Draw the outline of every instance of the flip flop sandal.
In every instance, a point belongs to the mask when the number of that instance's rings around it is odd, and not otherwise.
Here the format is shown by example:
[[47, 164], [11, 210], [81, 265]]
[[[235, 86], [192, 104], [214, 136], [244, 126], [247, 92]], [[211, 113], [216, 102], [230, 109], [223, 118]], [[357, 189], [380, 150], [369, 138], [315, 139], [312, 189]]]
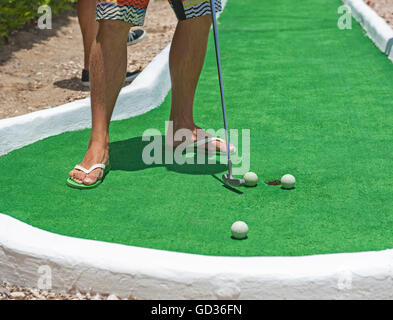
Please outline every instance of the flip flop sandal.
[[[216, 155], [225, 155], [228, 153], [221, 151], [217, 150], [216, 148], [211, 150], [204, 147], [204, 148], [200, 147], [205, 145], [208, 143], [215, 141], [225, 142], [225, 140], [216, 137], [212, 137], [210, 138], [203, 139], [197, 141], [192, 144], [188, 145], [182, 152], [183, 157], [184, 156], [189, 156], [191, 155], [190, 151], [191, 151], [195, 154], [196, 153], [201, 153], [205, 154], [209, 156]], [[172, 152], [178, 147], [174, 147], [166, 145], [165, 145], [166, 150]], [[234, 145], [230, 153], [232, 154], [236, 153], [237, 149]]]
[[[210, 137], [212, 138], [203, 139], [195, 142], [192, 146], [194, 147], [194, 151], [197, 152], [204, 152], [208, 154], [224, 155], [228, 154], [226, 152], [215, 149], [201, 148], [201, 146], [203, 146], [211, 142], [218, 141], [225, 143], [225, 140], [215, 137]], [[230, 154], [232, 154], [236, 153], [236, 147], [234, 146], [231, 148], [230, 146]]]
[[110, 170], [110, 164], [107, 165], [103, 164], [95, 164], [88, 169], [87, 169], [79, 165], [77, 165], [73, 168], [79, 170], [87, 174], [98, 168], [104, 169], [103, 170], [103, 174], [101, 178], [97, 179], [97, 180], [94, 184], [88, 185], [75, 182], [72, 178], [68, 178], [66, 182], [69, 187], [79, 189], [91, 189], [96, 187], [102, 183], [105, 177], [108, 173]]

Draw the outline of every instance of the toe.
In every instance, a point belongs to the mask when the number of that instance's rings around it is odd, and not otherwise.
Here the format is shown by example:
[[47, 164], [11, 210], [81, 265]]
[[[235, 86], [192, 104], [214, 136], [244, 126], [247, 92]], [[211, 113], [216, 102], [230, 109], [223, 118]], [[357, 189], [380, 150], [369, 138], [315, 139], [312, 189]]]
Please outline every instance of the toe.
[[90, 174], [88, 175], [87, 175], [83, 181], [84, 184], [86, 185], [90, 185], [94, 184], [97, 180], [97, 178]]
[[[227, 148], [226, 141], [225, 141], [215, 140], [216, 150], [222, 152], [226, 153], [227, 152]], [[230, 152], [232, 153], [236, 150], [235, 149], [234, 145], [230, 144], [229, 147]]]
[[97, 169], [85, 176], [84, 180], [83, 178], [83, 183], [87, 185], [91, 185], [95, 183], [96, 181], [102, 177], [103, 173], [102, 174], [102, 169]]
[[[204, 139], [211, 139], [211, 141], [205, 145], [205, 150], [206, 148], [209, 152], [211, 151], [216, 152], [216, 151], [224, 153], [227, 153], [227, 150], [226, 141], [217, 138], [202, 129], [198, 127], [197, 126], [197, 130], [196, 141], [200, 141]], [[230, 153], [235, 153], [236, 149], [234, 145], [230, 144], [229, 149]]]
[[75, 170], [74, 174], [73, 175], [73, 180], [78, 183], [82, 184], [84, 179], [86, 175], [86, 174], [78, 170]]

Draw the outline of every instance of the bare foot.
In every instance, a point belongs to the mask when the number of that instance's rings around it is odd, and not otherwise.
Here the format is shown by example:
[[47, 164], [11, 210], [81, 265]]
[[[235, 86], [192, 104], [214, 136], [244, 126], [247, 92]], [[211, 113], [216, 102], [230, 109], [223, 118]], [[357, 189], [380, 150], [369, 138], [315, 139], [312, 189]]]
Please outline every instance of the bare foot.
[[[178, 130], [186, 129], [183, 134], [187, 133], [193, 136], [183, 136], [183, 141], [173, 141], [173, 136], [167, 134], [166, 140], [166, 144], [173, 147], [176, 147], [184, 141], [186, 140], [195, 142], [200, 141], [207, 139], [212, 139], [212, 140], [203, 145], [203, 144], [197, 147], [210, 151], [218, 151], [223, 153], [227, 153], [226, 141], [217, 138], [208, 133], [200, 127], [194, 125], [192, 128], [185, 128], [185, 126], [175, 126], [173, 131], [174, 135]], [[235, 147], [230, 143], [230, 151], [232, 154], [235, 150]]]
[[[92, 165], [97, 164], [102, 164], [109, 165], [109, 144], [105, 147], [97, 145], [90, 144], [89, 148], [83, 160], [80, 164], [83, 168], [89, 169]], [[88, 174], [87, 174], [80, 170], [74, 169], [69, 173], [71, 179], [78, 183], [88, 185], [94, 184], [98, 179], [102, 178], [103, 174], [103, 169], [97, 168]]]

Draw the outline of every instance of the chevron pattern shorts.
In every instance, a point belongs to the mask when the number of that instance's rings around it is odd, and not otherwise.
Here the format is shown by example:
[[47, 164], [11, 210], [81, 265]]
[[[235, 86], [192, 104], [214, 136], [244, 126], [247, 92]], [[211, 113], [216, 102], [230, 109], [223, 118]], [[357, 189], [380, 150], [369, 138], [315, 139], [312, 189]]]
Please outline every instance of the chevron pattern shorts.
[[[150, 0], [108, 0], [106, 1], [97, 3], [96, 19], [101, 20], [105, 19], [110, 20], [120, 20], [131, 24], [135, 26], [143, 26], [146, 12]], [[210, 0], [168, 0], [178, 19], [180, 20], [184, 20], [211, 14]], [[216, 9], [217, 12], [222, 10], [221, 0], [214, 0]]]

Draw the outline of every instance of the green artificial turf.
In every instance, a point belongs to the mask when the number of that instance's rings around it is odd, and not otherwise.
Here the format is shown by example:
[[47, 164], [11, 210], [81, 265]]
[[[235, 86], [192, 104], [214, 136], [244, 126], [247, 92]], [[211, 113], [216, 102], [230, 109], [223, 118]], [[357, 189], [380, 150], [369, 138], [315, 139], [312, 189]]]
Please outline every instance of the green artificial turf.
[[[68, 172], [85, 154], [89, 130], [61, 134], [12, 152], [0, 158], [0, 211], [37, 227], [60, 234], [151, 248], [212, 255], [254, 256], [301, 255], [386, 249], [393, 247], [393, 139], [393, 66], [365, 35], [360, 26], [354, 21], [352, 30], [339, 30], [337, 9], [342, 3], [337, 0], [245, 0], [239, 1], [229, 0], [219, 26], [229, 124], [234, 129], [251, 129], [251, 169], [260, 175], [260, 184], [255, 188], [242, 188], [240, 193], [231, 192], [217, 180], [226, 169], [225, 165], [143, 165], [140, 154], [146, 144], [140, 138], [146, 128], [156, 128], [164, 132], [164, 122], [169, 116], [169, 98], [157, 109], [138, 117], [111, 123], [111, 151], [112, 171], [97, 189], [85, 191], [70, 189], [65, 183]], [[196, 97], [195, 119], [200, 126], [217, 129], [222, 127], [214, 48], [211, 37], [206, 61]], [[279, 178], [288, 172], [297, 178], [296, 190], [287, 191], [275, 186], [267, 186], [263, 181]], [[250, 229], [248, 240], [238, 241], [230, 239], [230, 225], [237, 220], [246, 220]]]

